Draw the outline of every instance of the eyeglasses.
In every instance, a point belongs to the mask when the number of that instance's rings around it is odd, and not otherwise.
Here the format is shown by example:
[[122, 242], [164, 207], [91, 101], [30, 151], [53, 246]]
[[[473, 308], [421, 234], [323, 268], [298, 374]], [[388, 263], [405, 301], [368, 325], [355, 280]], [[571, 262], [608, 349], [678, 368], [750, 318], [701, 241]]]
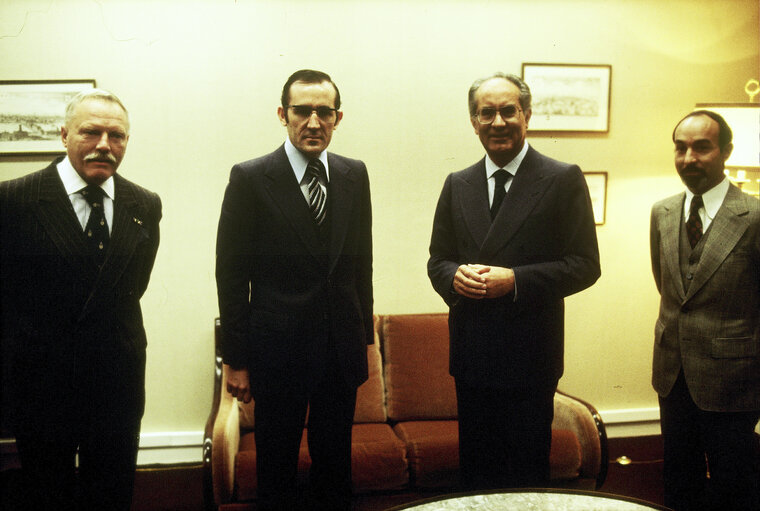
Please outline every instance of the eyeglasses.
[[479, 113], [475, 115], [480, 124], [490, 124], [494, 122], [497, 112], [501, 115], [502, 120], [507, 121], [517, 117], [518, 113], [522, 111], [521, 109], [514, 105], [508, 105], [498, 108], [488, 107], [481, 109]]
[[306, 119], [312, 116], [315, 111], [318, 118], [322, 121], [328, 123], [336, 122], [338, 109], [324, 106], [313, 107], [309, 105], [290, 105], [286, 108], [292, 109], [294, 116], [300, 119]]

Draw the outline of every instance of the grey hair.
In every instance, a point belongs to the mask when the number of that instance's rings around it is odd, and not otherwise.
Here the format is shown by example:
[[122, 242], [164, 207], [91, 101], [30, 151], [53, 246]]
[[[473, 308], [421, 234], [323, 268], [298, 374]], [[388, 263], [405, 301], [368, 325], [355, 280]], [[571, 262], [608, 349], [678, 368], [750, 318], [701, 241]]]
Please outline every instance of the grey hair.
[[519, 88], [520, 92], [519, 101], [521, 107], [523, 111], [530, 110], [532, 97], [528, 85], [518, 76], [501, 72], [496, 72], [490, 76], [475, 80], [469, 90], [468, 97], [468, 103], [470, 116], [473, 117], [477, 114], [477, 102], [475, 96], [478, 89], [487, 81], [496, 78], [502, 78], [512, 83]]
[[87, 100], [93, 99], [110, 102], [116, 104], [124, 111], [127, 122], [127, 132], [129, 132], [129, 115], [127, 110], [119, 98], [114, 94], [109, 91], [102, 89], [93, 88], [84, 90], [76, 94], [68, 103], [66, 107], [64, 123], [68, 127], [74, 115], [74, 111], [78, 105]]

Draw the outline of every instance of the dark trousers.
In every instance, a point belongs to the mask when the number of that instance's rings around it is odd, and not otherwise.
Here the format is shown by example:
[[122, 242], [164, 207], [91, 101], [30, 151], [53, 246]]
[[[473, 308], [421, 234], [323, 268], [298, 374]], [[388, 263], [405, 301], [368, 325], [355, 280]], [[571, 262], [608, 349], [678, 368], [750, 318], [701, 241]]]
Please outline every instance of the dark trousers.
[[[49, 440], [20, 432], [16, 435], [17, 447], [22, 468], [23, 490], [25, 500], [24, 505], [27, 510], [83, 511], [111, 510], [120, 511], [129, 511], [131, 506], [139, 438], [139, 431], [121, 431], [113, 432], [98, 430], [86, 435], [80, 434], [73, 438], [60, 438]], [[74, 467], [77, 453], [79, 457], [79, 468]]]
[[[258, 510], [322, 509], [327, 510], [350, 509], [352, 489], [351, 484], [351, 432], [356, 400], [356, 388], [347, 386], [338, 370], [336, 363], [332, 365], [316, 388], [308, 390], [286, 388], [273, 392], [259, 392], [254, 396], [255, 436], [257, 456]], [[304, 503], [297, 490], [297, 469], [300, 443], [304, 426], [308, 406], [307, 440], [311, 461], [308, 492]]]
[[760, 416], [760, 412], [732, 413], [703, 411], [696, 406], [690, 395], [682, 371], [670, 394], [659, 399], [661, 428], [664, 442], [664, 475], [665, 505], [678, 511], [687, 510], [760, 509], [760, 461], [758, 453], [758, 443], [753, 430]]
[[522, 487], [547, 487], [550, 479], [549, 458], [551, 442], [551, 426], [553, 418], [553, 401], [556, 385], [546, 388], [530, 388], [502, 389], [470, 387], [456, 381], [458, 407], [460, 468], [463, 486], [469, 490], [477, 490]]

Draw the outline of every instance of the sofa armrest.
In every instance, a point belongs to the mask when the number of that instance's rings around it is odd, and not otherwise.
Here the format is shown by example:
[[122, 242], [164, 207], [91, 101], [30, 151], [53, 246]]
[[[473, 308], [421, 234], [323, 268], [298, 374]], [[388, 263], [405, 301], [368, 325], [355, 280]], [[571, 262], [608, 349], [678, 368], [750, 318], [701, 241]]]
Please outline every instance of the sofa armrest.
[[228, 366], [224, 365], [218, 349], [220, 329], [218, 317], [215, 321], [215, 330], [216, 342], [214, 376], [214, 389], [212, 401], [212, 407], [204, 430], [203, 455], [204, 501], [206, 510], [216, 510], [219, 505], [231, 501], [234, 490], [234, 466], [237, 453], [239, 449], [240, 436], [239, 413], [237, 402], [224, 387]]
[[582, 460], [581, 458], [580, 476], [595, 479], [597, 489], [601, 487], [606, 478], [608, 465], [608, 450], [606, 430], [600, 415], [592, 405], [578, 398], [564, 393], [558, 390], [555, 395], [554, 403], [555, 409], [552, 428], [570, 430], [575, 434], [581, 447]]

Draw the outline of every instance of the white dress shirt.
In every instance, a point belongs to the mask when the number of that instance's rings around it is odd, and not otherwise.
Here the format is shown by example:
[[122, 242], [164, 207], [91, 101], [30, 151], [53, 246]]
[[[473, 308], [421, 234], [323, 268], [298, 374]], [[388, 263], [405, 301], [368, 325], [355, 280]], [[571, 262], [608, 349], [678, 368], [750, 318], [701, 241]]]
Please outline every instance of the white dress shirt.
[[[309, 194], [308, 185], [310, 178], [305, 177], [306, 169], [310, 160], [293, 145], [289, 138], [287, 138], [284, 145], [286, 153], [298, 183], [308, 205], [309, 202]], [[327, 150], [321, 152], [318, 158], [323, 164], [326, 172], [327, 180], [329, 183], [329, 169], [327, 155]], [[326, 194], [327, 192], [327, 183], [323, 183], [320, 179], [320, 186]]]
[[[57, 164], [57, 170], [76, 215], [80, 222], [83, 232], [87, 224], [87, 221], [90, 215], [91, 207], [82, 194], [78, 193], [88, 185], [73, 167], [68, 157], [67, 157]], [[112, 232], [113, 214], [113, 202], [115, 198], [115, 189], [113, 175], [100, 185], [104, 192], [103, 203], [103, 208], [109, 234]]]
[[505, 192], [508, 192], [513, 179], [516, 174], [518, 169], [526, 154], [529, 146], [527, 140], [523, 146], [522, 150], [504, 167], [498, 166], [486, 153], [485, 163], [488, 188], [489, 202], [489, 206], [493, 203], [493, 199], [495, 191], [495, 179], [494, 175], [498, 170], [502, 168], [507, 171], [510, 175], [505, 184]]
[[[725, 178], [717, 185], [703, 194], [702, 197], [704, 206], [698, 210], [703, 226], [703, 232], [706, 232], [708, 228], [722, 204], [727, 194], [729, 187], [729, 180]], [[695, 195], [687, 187], [686, 192], [686, 198], [684, 204], [684, 220], [687, 221], [689, 216], [691, 203]]]

